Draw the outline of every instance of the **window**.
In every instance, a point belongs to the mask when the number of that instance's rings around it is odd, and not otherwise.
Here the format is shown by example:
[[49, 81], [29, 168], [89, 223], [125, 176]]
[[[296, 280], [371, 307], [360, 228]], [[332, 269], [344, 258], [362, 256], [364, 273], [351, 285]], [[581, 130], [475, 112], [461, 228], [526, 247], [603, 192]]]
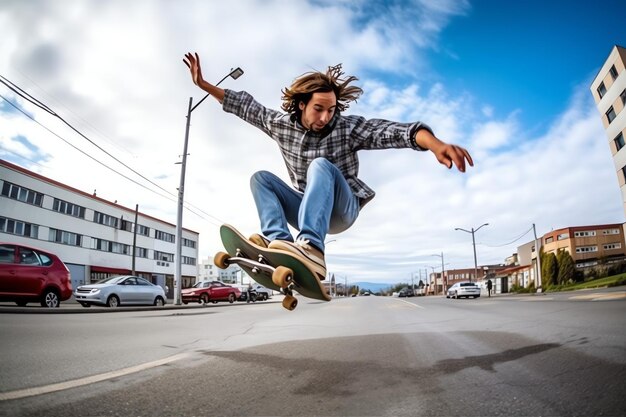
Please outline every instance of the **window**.
[[187, 247], [194, 248], [196, 247], [196, 242], [192, 240], [184, 238], [182, 240], [182, 245]]
[[615, 119], [616, 115], [616, 114], [612, 105], [606, 113], [606, 116], [609, 124]]
[[74, 233], [56, 229], [50, 228], [49, 231], [49, 241], [68, 245], [77, 246], [81, 246], [82, 239], [82, 235]]
[[625, 144], [624, 139], [623, 133], [621, 131], [614, 140], [614, 141], [616, 148], [618, 151], [623, 148]]
[[617, 78], [618, 74], [617, 69], [616, 71], [615, 65], [612, 65], [612, 66], [609, 71], [611, 75], [613, 80], [615, 80]]
[[554, 239], [552, 236], [547, 238], [546, 237], [545, 242], [546, 244], [551, 243], [555, 240]]
[[601, 82], [597, 89], [598, 94], [600, 98], [604, 98], [603, 97], [606, 93], [606, 88], [604, 84], [604, 82]]
[[28, 237], [31, 238], [38, 238], [38, 225], [33, 224], [20, 221], [8, 218], [0, 217], [0, 232]]
[[138, 235], [149, 236], [149, 234], [150, 228], [139, 224], [137, 226], [137, 233], [140, 234]]
[[157, 251], [155, 249], [154, 254], [154, 259], [158, 261], [170, 262], [174, 262], [174, 254]]
[[182, 256], [181, 261], [182, 259], [182, 264], [189, 265], [196, 265], [196, 258], [186, 256]]
[[596, 231], [578, 231], [580, 232], [575, 232], [575, 237], [587, 237], [596, 236]]
[[71, 203], [55, 198], [53, 204], [53, 210], [61, 213], [80, 218], [84, 218], [85, 212], [85, 208], [75, 204]]
[[621, 243], [612, 243], [610, 244], [606, 244], [603, 246], [604, 250], [610, 250], [621, 249]]
[[606, 229], [608, 230], [603, 230], [602, 233], [604, 235], [619, 235], [620, 233], [620, 229]]
[[96, 211], [95, 213], [94, 211], [94, 217], [93, 222], [116, 228], [118, 227], [118, 219], [115, 217], [101, 213]]
[[159, 230], [155, 230], [155, 239], [157, 239], [172, 243], [176, 242], [175, 241], [175, 236], [172, 234], [164, 232]]
[[5, 181], [2, 190], [1, 194], [6, 197], [41, 207], [43, 199], [43, 194]]
[[92, 238], [92, 249], [96, 249], [102, 251], [115, 253], [128, 255], [131, 252], [130, 245], [120, 243], [116, 242], [112, 242], [104, 239]]
[[592, 252], [596, 252], [598, 251], [598, 247], [596, 246], [582, 246], [584, 247], [580, 247], [576, 248], [576, 253], [583, 253]]
[[141, 258], [148, 258], [148, 249], [140, 247], [135, 247], [135, 256]]
[[564, 240], [569, 238], [569, 233], [562, 233], [557, 236], [557, 240]]

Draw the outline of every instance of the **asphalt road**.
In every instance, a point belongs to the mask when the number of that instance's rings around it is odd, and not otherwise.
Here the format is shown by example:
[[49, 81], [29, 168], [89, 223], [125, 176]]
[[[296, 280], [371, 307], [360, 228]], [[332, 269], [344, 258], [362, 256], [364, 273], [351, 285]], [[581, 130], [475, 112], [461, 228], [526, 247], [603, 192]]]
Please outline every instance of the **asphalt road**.
[[23, 314], [20, 310], [0, 306], [0, 416], [210, 416], [217, 415], [460, 416], [557, 416], [626, 415], [626, 288], [528, 296], [501, 296], [471, 300], [450, 300], [440, 297], [397, 298], [360, 297], [321, 302], [303, 300], [294, 312], [285, 311], [279, 303], [221, 304], [201, 308], [124, 310], [94, 314]]

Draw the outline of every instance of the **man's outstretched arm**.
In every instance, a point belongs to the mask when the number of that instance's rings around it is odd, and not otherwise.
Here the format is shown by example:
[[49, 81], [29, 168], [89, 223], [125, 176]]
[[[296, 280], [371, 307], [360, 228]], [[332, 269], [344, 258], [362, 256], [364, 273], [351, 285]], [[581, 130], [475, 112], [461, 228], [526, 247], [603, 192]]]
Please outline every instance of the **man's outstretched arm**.
[[192, 54], [188, 52], [183, 60], [190, 70], [193, 82], [203, 90], [207, 92], [221, 103], [222, 103], [225, 95], [224, 90], [209, 83], [203, 79], [199, 57], [197, 53]]
[[430, 150], [435, 156], [440, 163], [451, 169], [453, 164], [456, 165], [457, 169], [462, 172], [465, 172], [466, 168], [466, 161], [471, 166], [473, 166], [473, 161], [470, 154], [466, 149], [459, 146], [443, 142], [437, 138], [427, 129], [419, 129], [415, 135], [415, 143], [422, 148]]

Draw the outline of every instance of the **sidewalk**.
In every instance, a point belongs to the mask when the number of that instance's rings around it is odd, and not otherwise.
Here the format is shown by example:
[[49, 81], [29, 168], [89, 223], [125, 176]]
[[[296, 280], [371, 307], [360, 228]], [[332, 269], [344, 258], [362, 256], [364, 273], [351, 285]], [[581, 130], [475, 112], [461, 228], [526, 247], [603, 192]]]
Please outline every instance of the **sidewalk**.
[[274, 297], [268, 300], [251, 303], [239, 302], [232, 303], [224, 302], [203, 304], [195, 303], [175, 305], [172, 299], [168, 299], [166, 304], [162, 307], [152, 306], [121, 306], [116, 308], [112, 308], [101, 306], [84, 307], [77, 302], [72, 298], [60, 303], [59, 308], [50, 308], [42, 307], [38, 304], [33, 302], [24, 307], [19, 307], [13, 302], [0, 302], [0, 314], [62, 314], [97, 313], [108, 313], [157, 310], [165, 311], [187, 309], [195, 309], [224, 307], [234, 305], [254, 305], [279, 302], [278, 298]]

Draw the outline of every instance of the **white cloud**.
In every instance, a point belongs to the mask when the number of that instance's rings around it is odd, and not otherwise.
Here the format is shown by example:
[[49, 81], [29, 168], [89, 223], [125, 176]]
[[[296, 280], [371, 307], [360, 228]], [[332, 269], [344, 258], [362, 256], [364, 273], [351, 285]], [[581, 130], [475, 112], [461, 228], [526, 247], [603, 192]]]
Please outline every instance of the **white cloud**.
[[[427, 48], [438, 49], [437, 36], [451, 18], [468, 10], [466, 2], [415, 1], [411, 14], [399, 19], [397, 14], [407, 12], [399, 2], [386, 9], [370, 9], [370, 2], [244, 1], [231, 2], [107, 1], [45, 1], [11, 2], [0, 11], [0, 23], [5, 30], [0, 48], [0, 73], [46, 103], [108, 151], [174, 194], [178, 186], [186, 113], [189, 96], [197, 103], [204, 94], [193, 85], [182, 61], [184, 52], [197, 51], [201, 56], [205, 78], [216, 81], [237, 65], [246, 72], [239, 80], [225, 80], [224, 87], [249, 90], [262, 103], [278, 109], [281, 89], [301, 73], [341, 62], [348, 73], [358, 75], [366, 93], [348, 112], [403, 121], [419, 119], [431, 125], [442, 139], [468, 146], [477, 164], [464, 175], [439, 165], [430, 154], [406, 150], [361, 152], [361, 177], [377, 191], [377, 196], [364, 210], [355, 226], [328, 245], [328, 270], [353, 280], [390, 281], [407, 280], [412, 272], [440, 264], [440, 259], [431, 255], [443, 252], [451, 267], [473, 266], [471, 236], [453, 229], [491, 223], [477, 234], [479, 263], [500, 263], [531, 236], [506, 247], [496, 247], [518, 236], [536, 222], [539, 233], [563, 226], [623, 221], [620, 196], [600, 120], [584, 85], [548, 131], [531, 138], [513, 113], [502, 119], [495, 118], [491, 103], [475, 103], [473, 96], [450, 93], [444, 84], [427, 85], [413, 75], [414, 65], [427, 66], [421, 54]], [[258, 130], [221, 111], [219, 104], [210, 97], [192, 113], [185, 193], [186, 200], [202, 210], [201, 217], [186, 211], [184, 226], [201, 233], [200, 252], [202, 259], [220, 250], [218, 226], [222, 220], [234, 224], [247, 234], [258, 231], [257, 213], [249, 190], [249, 177], [259, 169], [271, 170], [287, 181], [286, 170], [273, 142]], [[83, 156], [39, 126], [21, 115], [0, 110], [0, 156], [7, 159], [16, 153], [39, 162], [26, 167], [52, 178], [130, 207], [138, 203], [142, 211], [175, 223], [176, 198], [164, 199], [117, 176]], [[126, 175], [131, 175], [54, 118], [27, 104], [22, 103], [42, 124]], [[14, 138], [21, 135], [40, 150], [38, 154]], [[419, 15], [422, 26], [407, 17]], [[14, 97], [1, 87], [2, 95]]]

